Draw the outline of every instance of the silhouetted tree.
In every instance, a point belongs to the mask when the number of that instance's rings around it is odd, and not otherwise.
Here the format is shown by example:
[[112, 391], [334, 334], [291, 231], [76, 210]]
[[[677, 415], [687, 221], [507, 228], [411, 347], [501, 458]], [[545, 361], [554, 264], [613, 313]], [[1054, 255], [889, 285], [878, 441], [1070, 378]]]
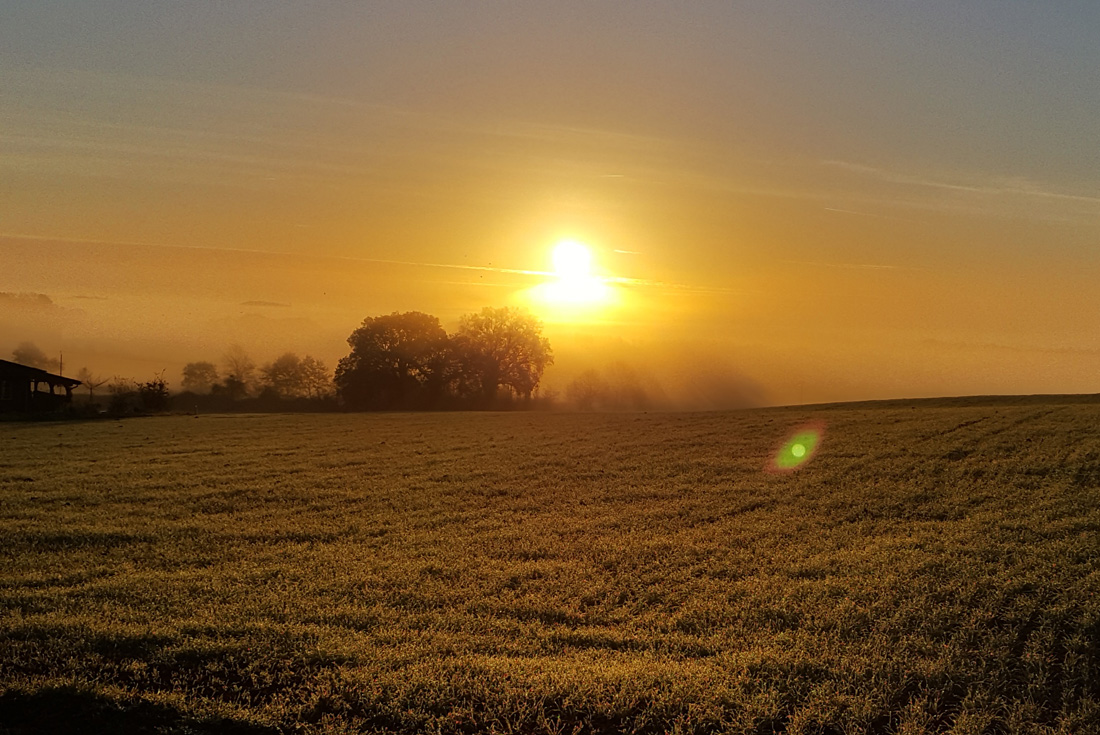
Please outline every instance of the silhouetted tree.
[[633, 410], [642, 410], [650, 407], [651, 399], [637, 374], [625, 363], [618, 362], [610, 365], [603, 374], [593, 369], [587, 370], [576, 377], [566, 388], [566, 399], [580, 410], [608, 410], [612, 411]]
[[654, 399], [649, 390], [655, 387], [651, 384], [648, 389], [643, 383], [643, 379], [630, 366], [623, 362], [615, 362], [607, 367], [605, 373], [610, 395], [610, 408], [617, 410], [643, 410], [651, 407]]
[[48, 370], [57, 370], [59, 367], [59, 361], [48, 357], [45, 353], [32, 342], [26, 341], [19, 344], [13, 352], [12, 355], [15, 362], [32, 367]]
[[94, 402], [94, 391], [108, 383], [108, 379], [100, 377], [94, 376], [87, 367], [82, 367], [77, 373], [76, 378], [81, 381], [84, 387], [88, 390], [89, 396], [89, 402]]
[[580, 374], [568, 384], [565, 391], [567, 400], [583, 411], [588, 411], [597, 408], [604, 401], [608, 391], [607, 383], [602, 379], [596, 370], [590, 369]]
[[232, 400], [236, 400], [246, 396], [254, 383], [256, 366], [245, 350], [238, 345], [232, 345], [223, 356], [223, 364], [226, 377], [223, 382], [224, 393]]
[[330, 392], [331, 383], [327, 369], [321, 361], [308, 355], [300, 359], [295, 353], [287, 352], [261, 369], [267, 387], [271, 388], [278, 397], [293, 398], [304, 397], [321, 398]]
[[301, 396], [301, 383], [300, 358], [294, 353], [288, 352], [262, 367], [261, 372], [264, 378], [265, 388], [270, 387], [276, 396], [283, 398]]
[[146, 411], [155, 412], [166, 411], [170, 405], [171, 397], [162, 373], [158, 375], [151, 380], [138, 385], [138, 395], [142, 406]]
[[554, 363], [549, 341], [541, 335], [541, 323], [527, 312], [519, 309], [487, 307], [480, 312], [462, 317], [458, 331], [453, 339], [453, 351], [461, 373], [460, 384], [480, 386], [480, 399], [486, 404], [491, 404], [500, 386], [506, 386], [517, 396], [529, 398], [538, 385], [545, 368]]
[[318, 399], [331, 396], [333, 389], [333, 382], [330, 374], [323, 362], [306, 354], [300, 364], [301, 379], [304, 392], [308, 397]]
[[138, 387], [133, 380], [116, 376], [112, 380], [107, 387], [111, 397], [109, 404], [109, 410], [112, 415], [117, 416], [133, 413], [137, 410], [138, 394]]
[[361, 409], [384, 409], [435, 406], [441, 398], [446, 384], [449, 360], [447, 335], [436, 317], [419, 312], [394, 313], [387, 316], [368, 318], [347, 339], [352, 352], [340, 360], [336, 370], [335, 382], [340, 395], [349, 407]]
[[229, 375], [223, 379], [221, 383], [214, 384], [211, 388], [211, 395], [213, 396], [226, 398], [231, 401], [237, 401], [247, 397], [249, 389], [248, 385], [234, 375]]
[[484, 381], [485, 375], [492, 372], [492, 361], [478, 345], [471, 340], [452, 336], [449, 341], [447, 355], [446, 368], [443, 373], [446, 392], [466, 405], [485, 405], [489, 402], [485, 398], [486, 390]]
[[183, 390], [198, 393], [208, 393], [214, 385], [219, 382], [218, 371], [214, 364], [207, 362], [193, 362], [187, 364], [183, 369], [181, 386]]

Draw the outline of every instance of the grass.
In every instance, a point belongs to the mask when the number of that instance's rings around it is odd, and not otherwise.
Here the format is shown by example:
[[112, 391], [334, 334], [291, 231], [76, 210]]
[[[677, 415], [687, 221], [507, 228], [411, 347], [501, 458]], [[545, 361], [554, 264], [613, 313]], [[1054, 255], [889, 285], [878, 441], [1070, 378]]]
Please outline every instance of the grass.
[[[1096, 733], [1100, 726], [1100, 406], [1068, 403], [971, 401], [702, 414], [472, 414], [200, 416], [70, 424], [0, 425], [0, 732], [194, 732]], [[812, 463], [787, 474], [765, 472], [773, 452], [808, 420], [824, 422], [824, 436]]]

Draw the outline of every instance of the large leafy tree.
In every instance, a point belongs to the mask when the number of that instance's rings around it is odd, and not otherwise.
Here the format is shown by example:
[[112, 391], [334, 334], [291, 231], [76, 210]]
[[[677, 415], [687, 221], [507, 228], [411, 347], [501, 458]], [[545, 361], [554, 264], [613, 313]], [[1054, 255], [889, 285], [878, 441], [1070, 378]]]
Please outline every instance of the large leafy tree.
[[209, 393], [212, 387], [220, 381], [217, 369], [213, 363], [203, 361], [188, 363], [183, 369], [181, 386], [183, 390], [198, 393]]
[[351, 408], [366, 409], [422, 408], [437, 405], [442, 397], [448, 377], [449, 356], [447, 335], [436, 317], [420, 312], [395, 313], [385, 316], [366, 318], [347, 340], [352, 352], [340, 360], [336, 372], [335, 381], [341, 397]]
[[491, 403], [502, 385], [516, 395], [529, 398], [540, 382], [545, 367], [554, 364], [549, 341], [541, 335], [542, 324], [526, 311], [507, 307], [499, 308], [486, 307], [480, 313], [463, 316], [454, 339], [454, 351], [463, 384], [477, 386], [482, 402]]
[[294, 352], [287, 352], [262, 367], [260, 371], [263, 377], [264, 386], [272, 389], [280, 397], [298, 397], [304, 394], [301, 378], [301, 359]]
[[292, 352], [287, 352], [261, 369], [266, 386], [270, 388], [279, 396], [285, 398], [298, 398], [303, 397], [320, 398], [328, 394], [330, 383], [327, 370], [322, 362], [308, 355], [303, 358]]

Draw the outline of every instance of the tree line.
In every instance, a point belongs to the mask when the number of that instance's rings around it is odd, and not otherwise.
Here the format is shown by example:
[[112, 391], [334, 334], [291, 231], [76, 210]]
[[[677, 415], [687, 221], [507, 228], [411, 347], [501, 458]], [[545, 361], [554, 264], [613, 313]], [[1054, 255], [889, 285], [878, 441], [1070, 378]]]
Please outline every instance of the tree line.
[[[449, 335], [435, 316], [415, 311], [366, 318], [348, 338], [350, 353], [339, 361], [334, 372], [314, 356], [287, 352], [268, 363], [258, 365], [242, 347], [233, 344], [218, 361], [187, 362], [182, 371], [179, 392], [172, 396], [162, 372], [146, 382], [120, 377], [104, 378], [83, 367], [76, 374], [88, 396], [84, 408], [103, 410], [96, 402], [96, 392], [106, 393], [108, 411], [116, 415], [168, 410], [238, 411], [325, 410], [413, 410], [533, 407], [548, 408], [558, 406], [584, 411], [635, 411], [656, 408], [665, 402], [660, 386], [639, 376], [624, 362], [614, 362], [600, 370], [587, 369], [565, 385], [563, 395], [551, 390], [537, 395], [545, 367], [553, 365], [553, 354], [540, 322], [521, 309], [489, 308], [461, 317], [457, 330]], [[26, 341], [13, 350], [14, 361], [49, 370], [58, 370], [58, 361]]]
[[259, 367], [241, 347], [234, 345], [223, 355], [221, 372], [214, 363], [205, 361], [189, 363], [183, 367], [181, 385], [184, 393], [199, 395], [205, 394], [231, 401], [237, 401], [252, 397], [270, 401], [292, 399], [324, 400], [331, 397], [334, 391], [329, 371], [322, 361], [311, 356], [299, 357], [295, 352], [288, 352]]
[[[179, 393], [172, 397], [162, 373], [145, 382], [119, 377], [105, 379], [82, 367], [77, 375], [88, 395], [89, 408], [95, 408], [96, 391], [104, 389], [109, 398], [108, 409], [116, 415], [167, 410], [173, 401], [177, 410], [279, 410], [289, 408], [305, 410], [390, 410], [477, 409], [532, 406], [545, 368], [553, 364], [553, 352], [538, 320], [522, 309], [488, 307], [460, 318], [457, 330], [449, 335], [436, 317], [416, 310], [366, 318], [347, 340], [350, 351], [331, 372], [320, 359], [288, 352], [260, 366], [239, 346], [231, 346], [218, 364], [207, 360], [189, 362], [182, 369]], [[12, 355], [18, 362], [57, 370], [57, 364], [30, 343], [21, 344]]]
[[334, 381], [342, 402], [351, 409], [373, 410], [453, 408], [491, 408], [506, 403], [529, 403], [538, 389], [544, 369], [554, 363], [550, 343], [541, 333], [541, 323], [524, 310], [487, 307], [478, 313], [462, 316], [456, 333], [448, 335], [436, 317], [420, 312], [408, 312], [368, 318], [347, 339], [352, 352], [337, 364]]
[[550, 344], [541, 333], [541, 323], [522, 309], [488, 307], [479, 312], [461, 317], [457, 331], [449, 336], [436, 316], [414, 311], [366, 318], [347, 340], [351, 350], [331, 374], [321, 360], [289, 352], [260, 367], [241, 348], [234, 346], [223, 356], [220, 367], [209, 361], [191, 362], [183, 368], [181, 384], [185, 402], [207, 405], [249, 401], [262, 407], [289, 400], [318, 407], [341, 407], [351, 410], [424, 410], [454, 408], [486, 408], [529, 403], [537, 391], [544, 369], [553, 362]]

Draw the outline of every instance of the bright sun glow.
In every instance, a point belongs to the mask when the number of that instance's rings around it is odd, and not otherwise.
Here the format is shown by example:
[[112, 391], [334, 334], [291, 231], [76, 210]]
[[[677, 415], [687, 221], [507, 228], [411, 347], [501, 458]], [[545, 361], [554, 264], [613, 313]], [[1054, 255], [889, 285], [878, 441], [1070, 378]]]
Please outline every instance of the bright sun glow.
[[592, 253], [588, 246], [576, 239], [564, 239], [554, 245], [550, 254], [553, 269], [549, 274], [549, 280], [533, 288], [529, 295], [541, 316], [556, 321], [587, 321], [617, 301], [614, 289], [606, 283], [605, 279], [593, 274], [594, 266]]
[[593, 305], [606, 302], [609, 296], [608, 287], [598, 278], [592, 275], [592, 257], [589, 248], [578, 240], [566, 239], [557, 243], [552, 252], [552, 259], [556, 280], [544, 285], [543, 294], [545, 300], [551, 303], [571, 305]]
[[570, 280], [587, 279], [591, 277], [590, 271], [591, 267], [591, 253], [585, 245], [575, 240], [563, 240], [554, 247], [552, 258], [556, 274], [563, 280]]

